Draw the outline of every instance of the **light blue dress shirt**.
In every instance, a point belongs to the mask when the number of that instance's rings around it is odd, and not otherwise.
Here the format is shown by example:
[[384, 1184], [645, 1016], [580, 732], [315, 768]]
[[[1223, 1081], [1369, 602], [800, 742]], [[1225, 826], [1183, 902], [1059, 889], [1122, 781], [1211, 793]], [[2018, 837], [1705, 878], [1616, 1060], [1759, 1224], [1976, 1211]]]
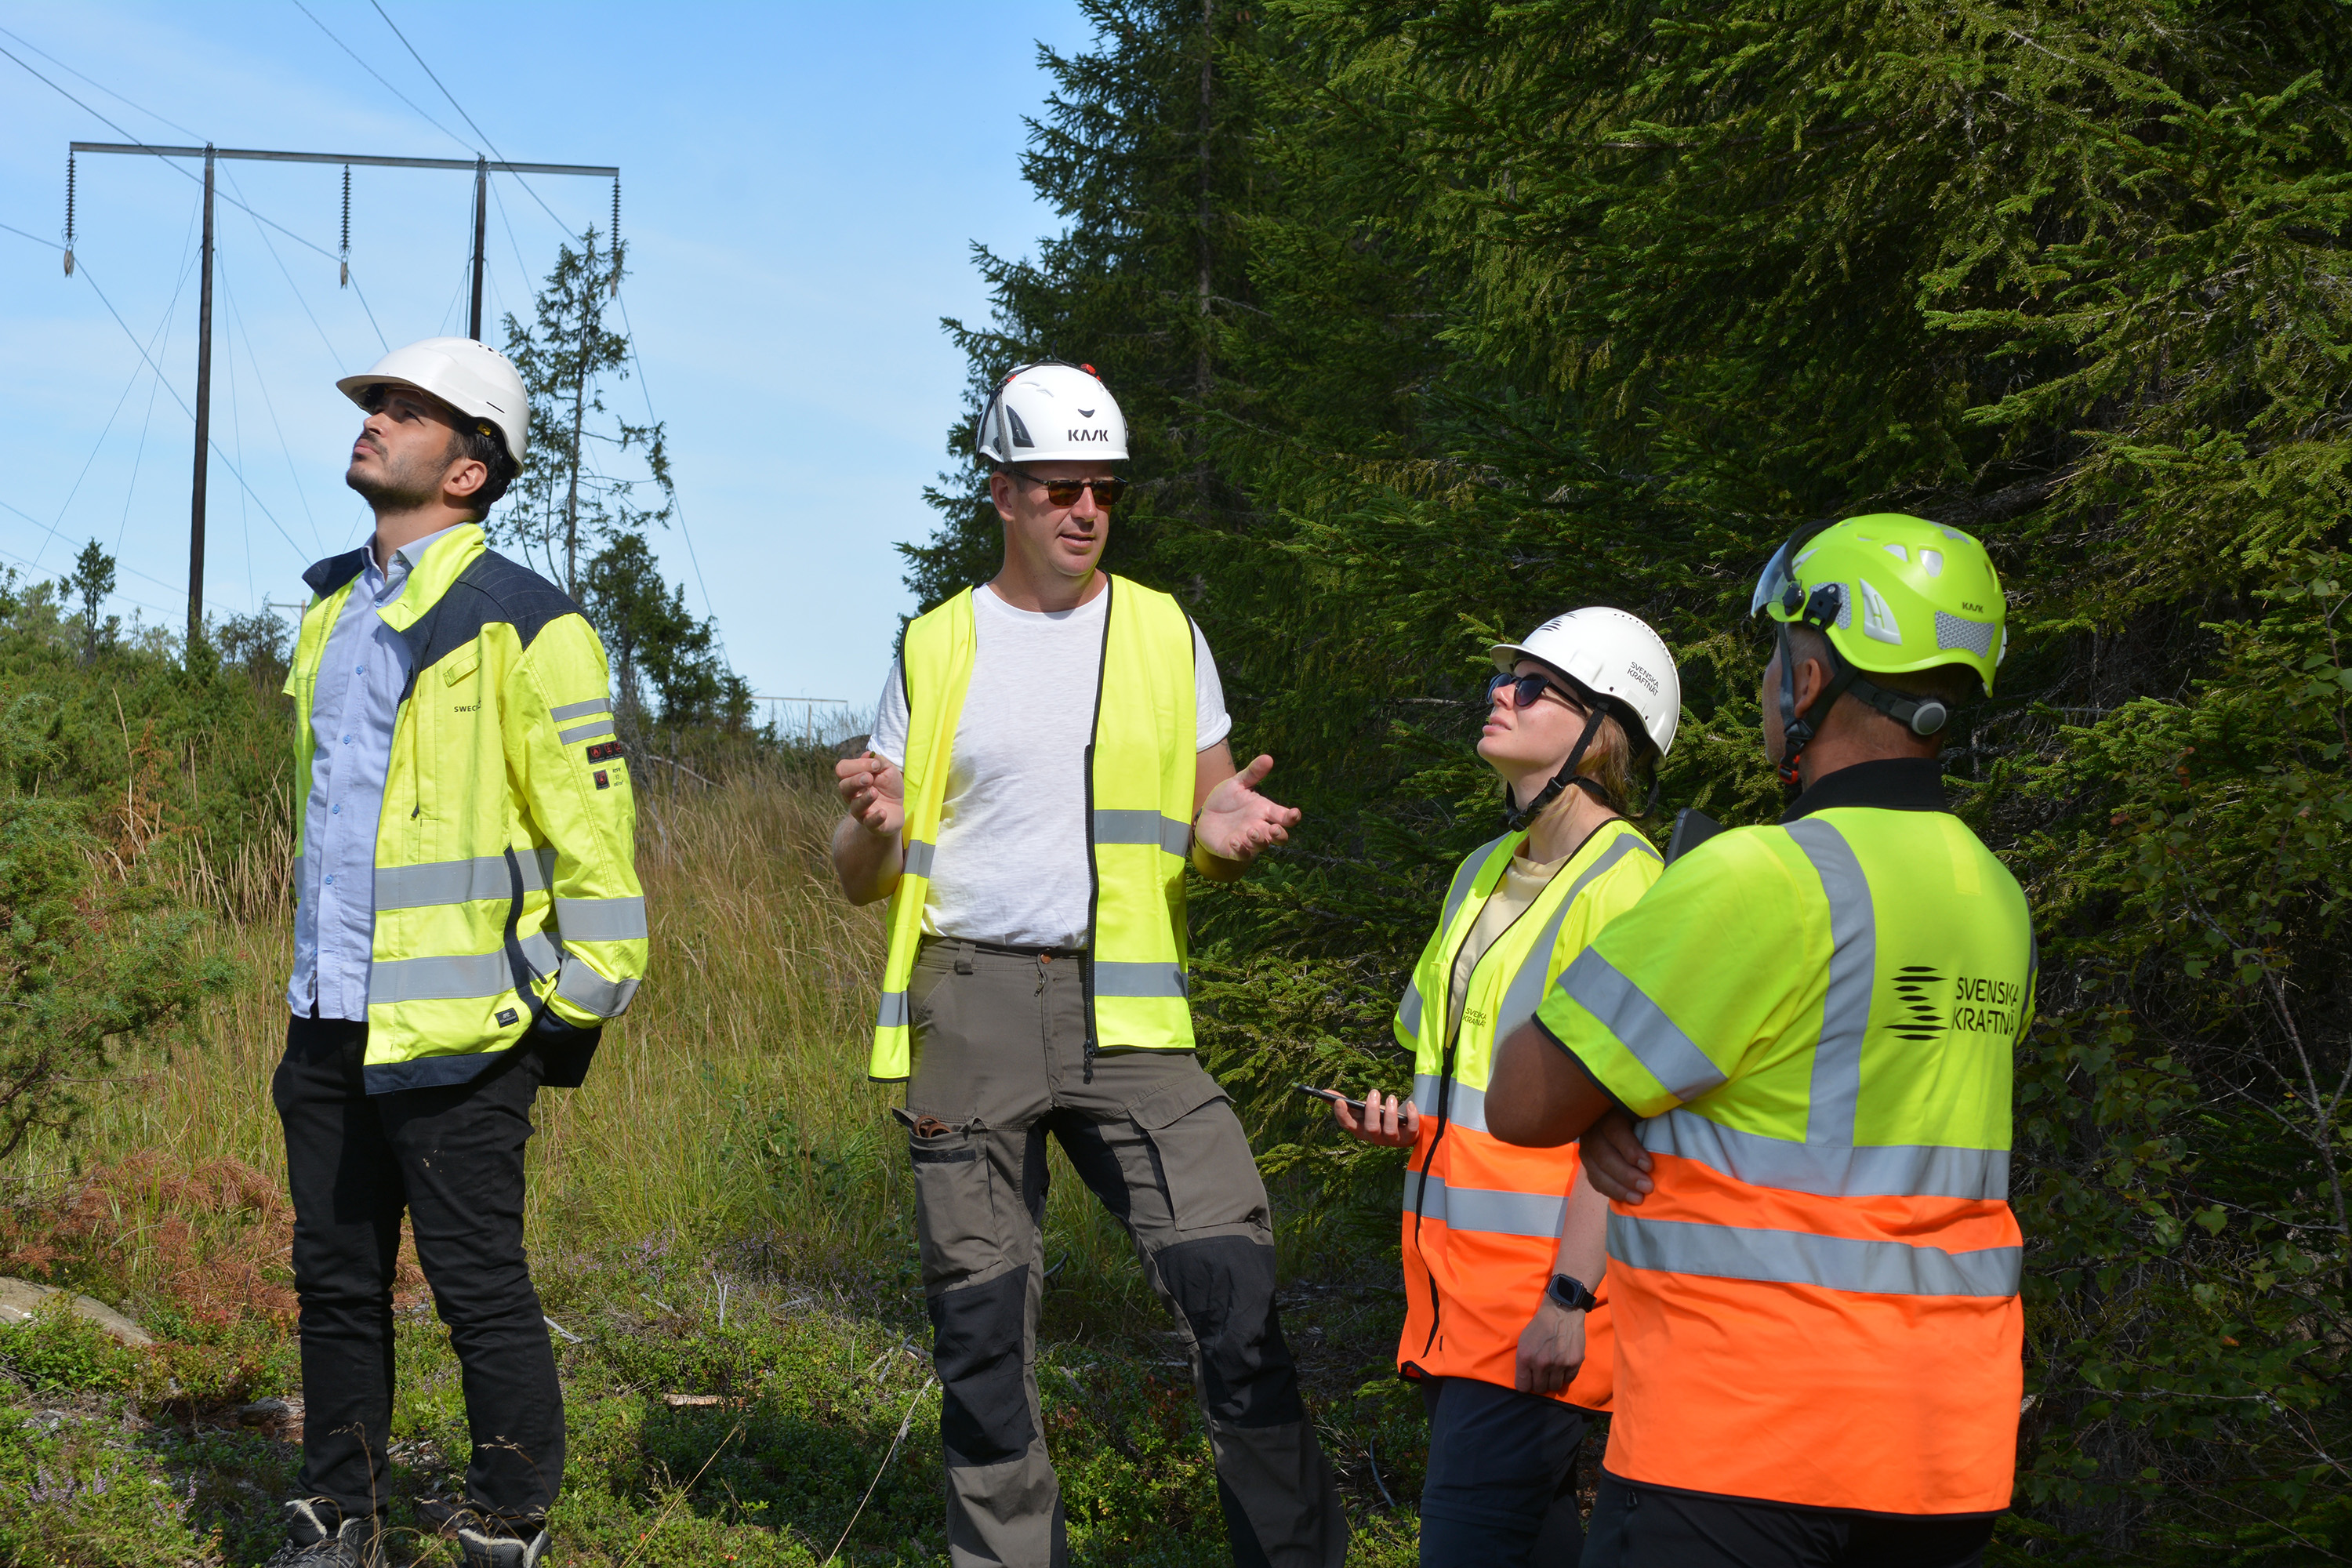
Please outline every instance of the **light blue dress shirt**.
[[410, 672], [411, 654], [401, 636], [382, 620], [379, 610], [399, 600], [414, 565], [454, 527], [410, 542], [393, 551], [389, 573], [376, 565], [372, 547], [321, 654], [311, 716], [314, 747], [304, 820], [304, 853], [298, 862], [294, 963], [286, 1000], [297, 1016], [365, 1022], [373, 938], [375, 846], [399, 700]]

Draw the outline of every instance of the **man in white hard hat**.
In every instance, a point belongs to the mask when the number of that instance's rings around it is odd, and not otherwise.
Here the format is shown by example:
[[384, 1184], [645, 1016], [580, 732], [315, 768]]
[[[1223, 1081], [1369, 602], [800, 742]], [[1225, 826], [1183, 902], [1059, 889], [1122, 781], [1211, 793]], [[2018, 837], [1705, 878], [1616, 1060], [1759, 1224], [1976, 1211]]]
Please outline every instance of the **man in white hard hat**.
[[1235, 771], [1220, 685], [1206, 642], [1174, 599], [1098, 569], [1128, 450], [1118, 403], [1089, 367], [1047, 363], [1013, 371], [982, 411], [977, 442], [1005, 535], [1000, 573], [914, 621], [884, 690], [868, 754], [837, 768], [848, 816], [834, 834], [833, 860], [845, 893], [858, 905], [889, 897], [889, 947], [869, 1076], [909, 1084], [904, 1110], [917, 1192], [921, 1264], [941, 1384], [950, 1557], [958, 1566], [1061, 1564], [1066, 1551], [1058, 1483], [1047, 1456], [1034, 1368], [1049, 1135], [1130, 1235], [1149, 1282], [1172, 1308], [1189, 1346], [1235, 1562], [1322, 1568], [1341, 1562], [1348, 1529], [1277, 1321], [1271, 1210], [1242, 1129], [1223, 1092], [1195, 1061], [1187, 995], [1185, 869], [1227, 881], [1295, 825], [1298, 815], [1257, 793], [1272, 759]]
[[527, 447], [529, 402], [513, 365], [481, 343], [446, 337], [408, 345], [338, 386], [367, 411], [345, 478], [375, 514], [370, 543], [314, 565], [287, 691], [295, 699], [297, 763], [307, 787], [296, 864], [296, 930], [288, 1046], [272, 1084], [287, 1142], [306, 1412], [304, 1458], [280, 1566], [370, 1568], [380, 1561], [394, 1359], [391, 1286], [404, 1212], [461, 1367], [473, 1447], [463, 1496], [439, 1510], [470, 1568], [530, 1568], [546, 1552], [544, 1519], [562, 1473], [565, 1434], [554, 1357], [523, 1252], [524, 1148], [538, 1089], [582, 1082], [604, 1021], [625, 1010], [646, 965], [645, 906], [633, 867], [634, 805], [611, 715], [606, 657], [581, 611], [548, 581], [486, 549], [481, 521], [515, 476]]

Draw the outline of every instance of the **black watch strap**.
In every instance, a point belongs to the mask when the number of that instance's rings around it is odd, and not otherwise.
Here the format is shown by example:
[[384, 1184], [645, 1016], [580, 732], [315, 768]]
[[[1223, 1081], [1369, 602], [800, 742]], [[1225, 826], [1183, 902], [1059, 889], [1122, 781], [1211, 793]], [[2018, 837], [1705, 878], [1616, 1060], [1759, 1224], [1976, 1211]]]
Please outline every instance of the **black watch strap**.
[[1600, 1304], [1592, 1291], [1573, 1277], [1566, 1274], [1554, 1274], [1546, 1291], [1549, 1300], [1567, 1310], [1578, 1311], [1590, 1311]]

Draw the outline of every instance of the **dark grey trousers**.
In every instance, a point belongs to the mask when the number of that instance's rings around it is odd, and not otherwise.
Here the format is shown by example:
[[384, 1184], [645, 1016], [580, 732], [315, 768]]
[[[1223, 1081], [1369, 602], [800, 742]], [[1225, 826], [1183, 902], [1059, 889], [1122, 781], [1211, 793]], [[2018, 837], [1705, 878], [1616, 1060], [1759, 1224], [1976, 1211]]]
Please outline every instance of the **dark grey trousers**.
[[1083, 1180], [1128, 1229], [1150, 1284], [1171, 1306], [1188, 1344], [1234, 1558], [1244, 1568], [1338, 1568], [1349, 1536], [1333, 1477], [1305, 1412], [1274, 1302], [1275, 1260], [1268, 1202], [1241, 1127], [1224, 1094], [1188, 1053], [1129, 1052], [1087, 1058], [1079, 961], [935, 940], [919, 954], [909, 985], [915, 1061], [905, 1111], [917, 1187], [921, 1261], [940, 1382], [951, 1559], [957, 1568], [1047, 1568], [1067, 1558], [1058, 1483], [1046, 1453], [1034, 1365], [1049, 1135], [1058, 1140]]

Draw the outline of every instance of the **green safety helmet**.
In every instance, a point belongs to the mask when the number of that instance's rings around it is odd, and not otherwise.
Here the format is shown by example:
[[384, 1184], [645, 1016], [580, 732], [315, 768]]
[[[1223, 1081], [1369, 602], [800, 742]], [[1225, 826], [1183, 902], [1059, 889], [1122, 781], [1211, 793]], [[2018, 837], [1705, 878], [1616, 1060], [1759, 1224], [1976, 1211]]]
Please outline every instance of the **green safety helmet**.
[[[1796, 758], [1839, 695], [1850, 693], [1925, 737], [1939, 731], [1949, 718], [1945, 703], [1884, 689], [1861, 673], [1906, 674], [1953, 664], [1971, 669], [1990, 696], [2006, 641], [2004, 600], [1997, 574], [1981, 542], [1963, 531], [1900, 513], [1878, 513], [1811, 525], [1792, 534], [1769, 559], [1759, 578], [1749, 609], [1778, 623], [1782, 642], [1782, 721], [1789, 748], [1782, 763], [1783, 778], [1794, 784]], [[1786, 627], [1801, 623], [1822, 632], [1832, 647], [1835, 677], [1808, 712], [1795, 711], [1792, 659], [1785, 655]]]

